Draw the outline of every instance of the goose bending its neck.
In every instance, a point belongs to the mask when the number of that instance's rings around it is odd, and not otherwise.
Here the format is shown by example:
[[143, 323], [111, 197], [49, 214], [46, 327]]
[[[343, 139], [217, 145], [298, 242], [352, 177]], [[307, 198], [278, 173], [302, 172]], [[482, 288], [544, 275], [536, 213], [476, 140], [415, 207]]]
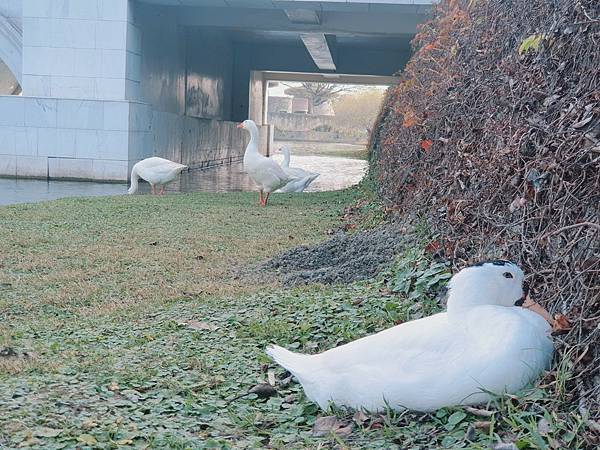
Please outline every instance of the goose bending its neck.
[[[148, 182], [151, 186], [151, 193], [160, 195], [164, 194], [165, 186], [176, 179], [176, 178], [187, 166], [159, 157], [150, 157], [139, 162], [134, 165], [131, 172], [131, 185], [128, 191], [129, 195], [135, 193], [138, 188], [138, 182], [140, 178]], [[159, 187], [159, 192], [155, 189]]]
[[284, 168], [289, 168], [290, 164], [290, 149], [287, 147], [283, 147], [281, 150], [284, 156], [283, 162], [282, 162], [281, 166]]

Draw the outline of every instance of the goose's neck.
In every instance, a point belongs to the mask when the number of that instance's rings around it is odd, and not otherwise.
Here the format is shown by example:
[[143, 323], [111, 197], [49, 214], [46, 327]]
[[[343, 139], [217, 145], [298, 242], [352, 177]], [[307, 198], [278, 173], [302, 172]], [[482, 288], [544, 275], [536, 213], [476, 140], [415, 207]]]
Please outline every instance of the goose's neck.
[[446, 309], [450, 320], [462, 320], [464, 316], [475, 309], [479, 306], [494, 305], [501, 305], [501, 303], [495, 300], [490, 292], [488, 292], [485, 288], [483, 289], [466, 292], [459, 292], [453, 293], [451, 288]]
[[250, 134], [250, 140], [248, 145], [246, 149], [246, 153], [258, 153], [259, 136], [258, 129], [254, 127], [249, 127], [248, 130]]
[[289, 150], [285, 150], [283, 151], [284, 157], [282, 164], [282, 167], [287, 168], [289, 168], [290, 162], [290, 154]]

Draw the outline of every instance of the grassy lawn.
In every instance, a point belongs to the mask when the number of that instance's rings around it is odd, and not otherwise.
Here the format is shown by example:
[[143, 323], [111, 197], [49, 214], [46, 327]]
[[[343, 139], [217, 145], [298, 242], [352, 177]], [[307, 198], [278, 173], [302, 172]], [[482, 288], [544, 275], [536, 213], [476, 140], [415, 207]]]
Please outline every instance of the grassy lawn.
[[[374, 280], [342, 286], [315, 285], [286, 289], [258, 276], [239, 276], [241, 270], [292, 246], [326, 239], [326, 230], [338, 226], [341, 208], [359, 198], [356, 189], [345, 192], [274, 196], [271, 208], [260, 209], [253, 194], [203, 194], [75, 199], [0, 208], [0, 347], [11, 347], [19, 356], [0, 357], [0, 448], [220, 448], [485, 448], [509, 435], [524, 448], [550, 448], [550, 438], [567, 448], [578, 448], [581, 418], [562, 406], [558, 378], [544, 388], [535, 388], [518, 399], [499, 399], [491, 417], [482, 418], [461, 408], [440, 410], [435, 414], [393, 413], [361, 417], [350, 411], [333, 411], [342, 426], [337, 434], [312, 432], [316, 417], [328, 415], [306, 400], [298, 384], [292, 382], [264, 355], [264, 347], [271, 342], [313, 353], [402, 322], [427, 315], [439, 309], [436, 291], [444, 282], [418, 275], [431, 266], [419, 250], [409, 249], [394, 267]], [[265, 382], [274, 374], [278, 394], [264, 401], [254, 394], [233, 400], [257, 384]], [[538, 431], [541, 418], [548, 430]]]

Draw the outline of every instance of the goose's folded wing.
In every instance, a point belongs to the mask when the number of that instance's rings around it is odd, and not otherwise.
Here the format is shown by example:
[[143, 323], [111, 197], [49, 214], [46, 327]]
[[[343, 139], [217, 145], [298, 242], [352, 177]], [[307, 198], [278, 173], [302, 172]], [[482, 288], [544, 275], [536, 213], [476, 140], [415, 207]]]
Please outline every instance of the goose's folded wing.
[[276, 162], [270, 159], [265, 158], [261, 163], [257, 171], [258, 175], [264, 177], [275, 178], [281, 181], [291, 179], [288, 175]]
[[379, 364], [383, 361], [405, 361], [408, 363], [416, 358], [430, 359], [434, 361], [440, 354], [445, 354], [453, 344], [453, 340], [449, 338], [454, 332], [448, 322], [446, 313], [440, 313], [425, 318], [409, 322], [357, 340], [323, 353], [321, 358], [324, 364], [330, 369], [343, 368], [353, 364], [367, 365]]
[[185, 168], [185, 166], [177, 163], [172, 163], [168, 164], [162, 164], [149, 167], [142, 166], [137, 168], [137, 171], [140, 176], [145, 179], [152, 178], [161, 178], [167, 176], [171, 174], [176, 170]]

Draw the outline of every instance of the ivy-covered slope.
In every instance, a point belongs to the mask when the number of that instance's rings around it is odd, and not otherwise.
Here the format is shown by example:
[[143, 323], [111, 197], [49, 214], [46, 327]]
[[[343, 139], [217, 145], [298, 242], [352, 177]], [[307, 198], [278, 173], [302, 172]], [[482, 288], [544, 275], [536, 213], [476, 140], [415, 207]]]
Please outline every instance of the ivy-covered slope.
[[599, 0], [445, 0], [439, 5], [433, 19], [422, 26], [414, 41], [415, 54], [402, 74], [400, 84], [390, 89], [372, 140], [371, 173], [377, 180], [381, 196], [404, 217], [424, 217], [438, 238], [426, 247], [438, 257], [452, 260], [456, 266], [485, 257], [506, 257], [519, 263], [529, 275], [534, 297], [554, 313], [565, 313], [574, 323], [569, 335], [557, 337], [560, 359], [569, 369], [568, 389], [573, 404], [600, 417], [600, 243], [600, 4]]

